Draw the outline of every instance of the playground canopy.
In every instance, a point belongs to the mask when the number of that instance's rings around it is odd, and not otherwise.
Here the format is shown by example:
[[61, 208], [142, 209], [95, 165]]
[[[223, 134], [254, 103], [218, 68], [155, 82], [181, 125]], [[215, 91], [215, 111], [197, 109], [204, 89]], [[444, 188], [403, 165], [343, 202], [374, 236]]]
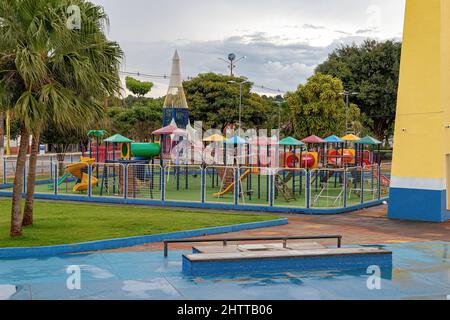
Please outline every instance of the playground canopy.
[[242, 138], [238, 136], [233, 136], [232, 138], [228, 139], [224, 142], [225, 144], [238, 145], [243, 145], [248, 143]]
[[361, 140], [361, 138], [353, 134], [349, 134], [341, 138], [343, 140], [349, 142], [356, 142], [360, 140]]
[[151, 133], [154, 135], [170, 135], [174, 133], [174, 131], [178, 129], [178, 128], [174, 120], [172, 120], [172, 122], [167, 126], [159, 129]]
[[188, 134], [189, 133], [185, 130], [178, 128], [175, 130], [174, 130], [172, 134], [175, 136], [181, 137], [182, 136], [187, 136]]
[[296, 139], [292, 137], [287, 137], [283, 139], [279, 142], [279, 145], [288, 146], [304, 146], [305, 144], [305, 143]]
[[357, 143], [363, 145], [378, 145], [382, 144], [382, 142], [370, 136], [366, 136], [358, 141]]
[[344, 140], [340, 138], [335, 135], [331, 135], [333, 136], [330, 136], [324, 139], [327, 143], [342, 143], [346, 142]]
[[104, 139], [104, 142], [111, 143], [130, 143], [134, 142], [134, 141], [119, 134], [114, 135], [106, 139]]
[[222, 142], [226, 140], [226, 138], [219, 134], [214, 134], [210, 136], [203, 139], [204, 142]]
[[302, 140], [302, 142], [310, 144], [324, 144], [328, 142], [317, 136], [313, 135], [311, 136], [306, 138]]

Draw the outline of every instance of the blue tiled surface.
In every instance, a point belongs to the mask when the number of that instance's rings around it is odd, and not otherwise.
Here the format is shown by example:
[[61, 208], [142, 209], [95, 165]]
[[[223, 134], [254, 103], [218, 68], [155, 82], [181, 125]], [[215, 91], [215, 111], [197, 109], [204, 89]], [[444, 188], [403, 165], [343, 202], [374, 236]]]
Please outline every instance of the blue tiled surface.
[[[393, 251], [393, 269], [391, 274], [382, 274], [381, 290], [368, 290], [366, 284], [369, 275], [363, 270], [333, 271], [294, 271], [279, 273], [244, 274], [236, 276], [198, 277], [188, 277], [181, 273], [181, 254], [190, 252], [170, 252], [169, 259], [164, 259], [161, 252], [99, 253], [84, 255], [67, 255], [37, 259], [0, 260], [0, 299], [203, 299], [259, 299], [264, 300], [287, 299], [414, 299], [418, 298], [445, 299], [450, 293], [450, 243], [419, 243], [415, 244], [389, 245], [384, 248]], [[81, 269], [81, 290], [67, 290], [66, 285], [67, 276], [66, 268], [71, 265], [78, 265]]]

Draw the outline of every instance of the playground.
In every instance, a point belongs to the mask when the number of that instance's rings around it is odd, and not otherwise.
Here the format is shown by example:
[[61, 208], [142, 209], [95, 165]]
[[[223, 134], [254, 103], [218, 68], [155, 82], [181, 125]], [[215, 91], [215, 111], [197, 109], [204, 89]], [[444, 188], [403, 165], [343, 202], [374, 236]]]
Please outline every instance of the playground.
[[[169, 126], [155, 131], [151, 136], [152, 143], [137, 143], [119, 134], [108, 137], [105, 130], [92, 130], [88, 134], [92, 142], [89, 149], [78, 159], [71, 157], [65, 162], [59, 162], [55, 159], [39, 160], [37, 167], [36, 196], [45, 199], [77, 200], [81, 198], [94, 202], [137, 201], [141, 203], [200, 207], [205, 204], [210, 208], [238, 208], [246, 207], [250, 210], [306, 212], [312, 209], [321, 211], [357, 208], [367, 205], [379, 204], [388, 197], [389, 189], [390, 164], [381, 162], [380, 142], [371, 137], [360, 138], [353, 135], [342, 137], [332, 136], [324, 139], [314, 136], [299, 140], [289, 137], [279, 140], [275, 138], [252, 138], [246, 139], [236, 136], [229, 138], [217, 134], [203, 139], [203, 143], [190, 143], [189, 132], [194, 128], [180, 129], [173, 123]], [[3, 183], [0, 193], [6, 195], [11, 191], [15, 162], [4, 159], [1, 179]], [[214, 160], [213, 164], [207, 164], [208, 156]]]

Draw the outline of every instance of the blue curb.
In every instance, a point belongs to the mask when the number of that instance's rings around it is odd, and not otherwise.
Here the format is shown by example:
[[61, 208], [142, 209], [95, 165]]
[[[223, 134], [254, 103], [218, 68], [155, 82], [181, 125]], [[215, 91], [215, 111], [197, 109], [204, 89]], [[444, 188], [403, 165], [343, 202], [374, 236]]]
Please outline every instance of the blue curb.
[[131, 237], [97, 241], [64, 245], [39, 247], [13, 248], [0, 248], [0, 259], [13, 259], [39, 257], [52, 256], [64, 254], [115, 249], [128, 247], [150, 243], [160, 242], [165, 240], [174, 239], [179, 239], [221, 234], [269, 227], [279, 226], [288, 224], [288, 219], [284, 218], [275, 220], [258, 222], [247, 223], [235, 225], [200, 229], [144, 236]]

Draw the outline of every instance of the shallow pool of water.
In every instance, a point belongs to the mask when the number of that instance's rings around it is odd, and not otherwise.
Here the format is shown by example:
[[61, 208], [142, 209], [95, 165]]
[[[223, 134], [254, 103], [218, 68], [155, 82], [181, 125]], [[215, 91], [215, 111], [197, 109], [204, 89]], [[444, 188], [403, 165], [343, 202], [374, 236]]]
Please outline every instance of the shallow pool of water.
[[14, 260], [0, 260], [0, 299], [231, 299], [235, 300], [256, 299], [265, 300], [288, 299], [441, 299], [447, 299], [450, 294], [450, 243], [435, 243], [396, 244], [381, 247], [393, 251], [393, 270], [382, 274], [379, 282], [364, 270], [317, 272], [295, 272], [271, 274], [249, 274], [236, 276], [187, 278], [181, 271], [181, 251], [171, 251], [168, 259], [164, 259], [162, 252], [100, 253]]

